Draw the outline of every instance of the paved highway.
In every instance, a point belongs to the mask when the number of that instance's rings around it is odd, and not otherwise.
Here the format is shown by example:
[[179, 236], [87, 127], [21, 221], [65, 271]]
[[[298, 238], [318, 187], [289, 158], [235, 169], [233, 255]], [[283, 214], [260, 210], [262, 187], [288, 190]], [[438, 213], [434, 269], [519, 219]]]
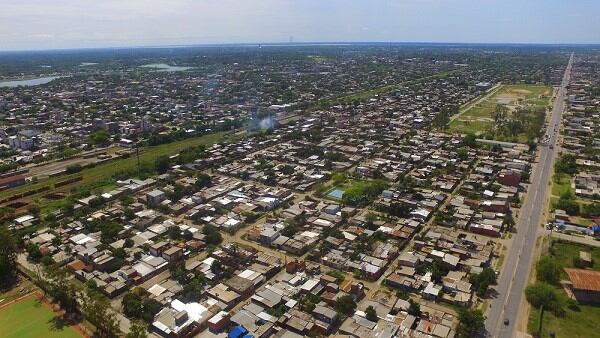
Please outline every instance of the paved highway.
[[[552, 114], [547, 130], [549, 137], [548, 145], [539, 147], [539, 160], [533, 171], [531, 182], [519, 215], [516, 228], [517, 232], [513, 237], [513, 241], [504, 263], [503, 270], [500, 274], [496, 288], [497, 296], [491, 303], [487, 313], [486, 326], [487, 335], [491, 337], [503, 337], [510, 338], [515, 336], [517, 325], [519, 321], [520, 307], [524, 297], [524, 290], [527, 284], [530, 268], [533, 263], [537, 237], [544, 229], [540, 227], [542, 214], [546, 207], [546, 198], [555, 155], [556, 134], [552, 131], [558, 128], [564, 107], [564, 100], [566, 92], [566, 87], [569, 81], [573, 57], [571, 56], [562, 83], [557, 93], [553, 107]], [[509, 324], [504, 323], [506, 318]]]

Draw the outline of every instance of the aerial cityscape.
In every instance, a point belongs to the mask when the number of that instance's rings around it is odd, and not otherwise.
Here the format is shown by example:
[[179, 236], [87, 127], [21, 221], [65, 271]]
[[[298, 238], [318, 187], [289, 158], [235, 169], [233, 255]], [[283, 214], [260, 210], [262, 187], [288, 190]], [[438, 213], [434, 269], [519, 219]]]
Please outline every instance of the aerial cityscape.
[[[447, 29], [458, 38], [448, 40], [435, 25], [403, 41], [362, 28], [341, 30], [326, 24], [309, 28], [292, 21], [277, 39], [261, 31], [280, 22], [261, 24], [263, 6], [244, 15], [247, 4], [233, 0], [211, 5], [177, 1], [163, 13], [149, 15], [166, 3], [151, 1], [131, 20], [102, 6], [61, 1], [53, 5], [32, 1], [22, 5], [0, 4], [9, 23], [17, 13], [30, 23], [26, 28], [15, 24], [0, 45], [0, 337], [115, 337], [288, 338], [309, 337], [372, 338], [429, 337], [600, 337], [600, 45], [583, 34], [567, 42], [564, 31], [551, 36], [524, 35], [522, 40], [508, 27], [503, 35], [484, 26], [476, 35], [461, 25]], [[214, 23], [212, 36], [177, 33], [195, 19], [217, 20], [226, 6], [241, 20], [258, 20], [246, 31]], [[365, 12], [361, 25], [396, 27], [385, 12], [394, 1], [379, 8], [380, 23], [360, 0], [340, 11], [340, 18]], [[317, 3], [310, 0], [294, 14], [283, 12], [282, 18], [297, 17], [317, 26]], [[158, 34], [150, 27], [181, 15], [181, 25]], [[290, 9], [278, 1], [269, 0], [271, 8]], [[593, 25], [581, 13], [581, 28]], [[130, 33], [113, 29], [129, 24]], [[594, 11], [596, 4], [574, 10]], [[479, 34], [489, 34], [490, 41], [480, 41]], [[78, 34], [59, 33], [77, 27]], [[36, 28], [47, 33], [32, 37]], [[111, 0], [104, 6], [122, 6]]]

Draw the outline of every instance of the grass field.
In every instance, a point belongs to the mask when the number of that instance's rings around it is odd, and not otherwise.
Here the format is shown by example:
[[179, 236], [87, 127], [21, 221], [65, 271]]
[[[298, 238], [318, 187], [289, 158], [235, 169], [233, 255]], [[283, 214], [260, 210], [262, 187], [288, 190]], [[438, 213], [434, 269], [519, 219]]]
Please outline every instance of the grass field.
[[[552, 330], [556, 337], [581, 338], [589, 338], [600, 337], [600, 330], [598, 330], [598, 318], [600, 318], [600, 306], [580, 305], [576, 310], [565, 307], [566, 313], [564, 317], [558, 317], [547, 310], [544, 314], [542, 332], [542, 337], [549, 337]], [[528, 332], [536, 332], [539, 326], [539, 310], [532, 307], [531, 310], [528, 323]]]
[[[463, 106], [459, 115], [450, 121], [449, 128], [450, 132], [482, 134], [491, 128], [495, 123], [492, 117], [492, 114], [498, 104], [502, 104], [506, 106], [510, 109], [519, 106], [542, 107], [546, 107], [552, 94], [552, 88], [548, 86], [520, 84], [521, 85], [503, 85], [494, 89], [485, 96]], [[524, 141], [519, 136], [518, 141]]]
[[[71, 178], [81, 176], [82, 180], [67, 186], [59, 190], [66, 191], [76, 187], [85, 187], [100, 188], [112, 184], [112, 175], [117, 172], [136, 169], [137, 163], [137, 159], [135, 154], [128, 158], [120, 159], [101, 164], [91, 168], [87, 168], [78, 173], [74, 174], [61, 176], [59, 181], [64, 181]], [[142, 165], [147, 164], [153, 164], [154, 158], [165, 155], [173, 155], [187, 148], [202, 145], [208, 145], [222, 141], [228, 138], [236, 139], [236, 135], [228, 135], [225, 133], [216, 133], [202, 136], [151, 147], [144, 148], [140, 153], [140, 161]], [[52, 188], [58, 179], [46, 179], [38, 182], [21, 186], [14, 189], [10, 189], [0, 192], [0, 199], [22, 192], [47, 186]], [[60, 201], [54, 201], [43, 206], [43, 211], [48, 211], [48, 209], [60, 204]], [[34, 195], [27, 198], [32, 199], [37, 196]], [[49, 191], [42, 193], [46, 195]]]
[[[554, 247], [552, 256], [561, 266], [566, 267], [574, 267], [573, 260], [574, 258], [579, 257], [579, 251], [586, 251], [591, 252], [592, 256], [593, 266], [590, 268], [594, 270], [600, 271], [600, 247], [593, 247], [581, 244], [564, 241], [558, 241], [558, 240], [554, 242]], [[564, 279], [568, 278], [567, 274], [563, 271], [562, 276], [563, 280]]]
[[[544, 314], [542, 332], [542, 337], [548, 337], [551, 331], [555, 332], [556, 337], [591, 338], [596, 337], [600, 337], [600, 332], [598, 329], [598, 318], [600, 318], [600, 306], [585, 305], [581, 304], [574, 308], [564, 307], [566, 313], [564, 317], [558, 317], [547, 310]], [[574, 267], [573, 259], [579, 256], [579, 251], [584, 250], [592, 253], [593, 264], [592, 269], [600, 271], [600, 248], [564, 241], [555, 241], [552, 252], [552, 256], [562, 267]], [[539, 324], [539, 318], [540, 314], [538, 309], [531, 307], [531, 310], [528, 321], [528, 331], [532, 333], [537, 331]], [[567, 297], [562, 288], [556, 287], [557, 291], [565, 301]], [[567, 279], [568, 277], [564, 271], [560, 274], [562, 279]]]
[[81, 336], [78, 332], [66, 324], [49, 309], [48, 306], [34, 298], [30, 298], [0, 309], [0, 336], [4, 338], [36, 338], [40, 337], [47, 338], [76, 338]]
[[563, 194], [569, 191], [573, 191], [574, 194], [573, 188], [572, 190], [571, 185], [571, 181], [572, 177], [568, 175], [562, 174], [560, 176], [558, 181], [552, 180], [552, 195], [558, 197], [559, 197]]

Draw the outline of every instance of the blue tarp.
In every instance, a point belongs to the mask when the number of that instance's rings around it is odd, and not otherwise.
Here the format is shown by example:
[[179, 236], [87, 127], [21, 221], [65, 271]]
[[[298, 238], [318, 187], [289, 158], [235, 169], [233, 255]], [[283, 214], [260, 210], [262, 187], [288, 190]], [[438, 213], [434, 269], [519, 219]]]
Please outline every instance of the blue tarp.
[[239, 325], [235, 327], [228, 333], [228, 338], [240, 338], [245, 335], [248, 331], [247, 329], [240, 325]]

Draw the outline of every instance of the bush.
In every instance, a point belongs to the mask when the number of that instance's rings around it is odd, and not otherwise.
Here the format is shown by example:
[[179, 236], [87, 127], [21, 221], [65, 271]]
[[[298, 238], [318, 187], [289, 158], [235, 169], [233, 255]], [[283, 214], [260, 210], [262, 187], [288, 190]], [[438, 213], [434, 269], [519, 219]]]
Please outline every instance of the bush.
[[77, 164], [71, 164], [73, 165], [69, 165], [65, 168], [65, 172], [68, 174], [73, 174], [79, 172], [83, 169], [81, 165]]
[[568, 215], [579, 215], [580, 211], [580, 207], [578, 203], [576, 202], [575, 197], [574, 197], [572, 192], [568, 191], [568, 192], [563, 193], [560, 197], [555, 207], [558, 209], [564, 210]]

